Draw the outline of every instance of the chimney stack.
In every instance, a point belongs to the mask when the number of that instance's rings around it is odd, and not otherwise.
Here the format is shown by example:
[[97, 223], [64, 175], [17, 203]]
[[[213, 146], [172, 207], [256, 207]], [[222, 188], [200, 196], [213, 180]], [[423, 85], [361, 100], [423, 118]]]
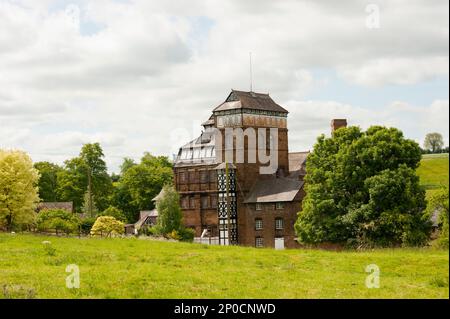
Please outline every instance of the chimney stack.
[[347, 120], [345, 119], [333, 119], [331, 122], [331, 131], [332, 133], [336, 130], [343, 127], [347, 127]]

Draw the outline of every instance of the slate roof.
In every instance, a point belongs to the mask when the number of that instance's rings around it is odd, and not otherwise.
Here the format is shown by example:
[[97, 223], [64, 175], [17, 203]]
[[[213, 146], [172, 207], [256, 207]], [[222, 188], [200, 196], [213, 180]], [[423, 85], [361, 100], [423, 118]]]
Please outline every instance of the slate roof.
[[256, 182], [250, 191], [248, 195], [244, 201], [244, 203], [260, 203], [283, 202], [288, 202], [293, 201], [295, 197], [303, 186], [304, 182], [299, 180], [283, 177], [272, 177], [267, 179], [263, 179]]
[[211, 115], [208, 120], [202, 123], [201, 125], [204, 126], [213, 126], [215, 123], [214, 117], [215, 116]]
[[47, 210], [60, 209], [65, 210], [69, 212], [73, 212], [73, 202], [41, 202], [40, 204], [39, 202], [37, 209], [38, 211]]
[[212, 111], [215, 112], [236, 109], [250, 109], [257, 110], [270, 111], [284, 113], [288, 113], [288, 111], [273, 101], [269, 94], [232, 90], [232, 91], [227, 98], [226, 101], [221, 104]]
[[289, 164], [289, 172], [296, 172], [303, 171], [306, 160], [310, 152], [308, 151], [306, 152], [296, 152], [290, 153], [288, 154]]
[[154, 209], [150, 211], [141, 211], [140, 214], [140, 219], [134, 225], [134, 227], [139, 230], [149, 217], [158, 217], [158, 213], [156, 209]]

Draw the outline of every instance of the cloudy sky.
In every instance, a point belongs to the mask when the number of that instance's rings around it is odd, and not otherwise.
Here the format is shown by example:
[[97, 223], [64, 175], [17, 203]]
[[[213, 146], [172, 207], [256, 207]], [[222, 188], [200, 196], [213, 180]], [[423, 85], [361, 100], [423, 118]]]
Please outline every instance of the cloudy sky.
[[406, 136], [421, 143], [427, 132], [436, 131], [442, 133], [447, 146], [449, 141], [448, 69], [449, 65], [449, 20], [447, 0], [334, 1], [192, 0], [188, 1], [108, 0], [0, 0], [0, 148], [18, 148], [27, 151], [35, 161], [46, 160], [61, 163], [66, 159], [77, 155], [83, 143], [99, 141], [103, 147], [110, 170], [115, 172], [124, 156], [139, 159], [144, 151], [171, 156], [181, 144], [200, 133], [200, 123], [208, 118], [212, 109], [223, 101], [231, 89], [249, 90], [249, 52], [253, 52], [253, 91], [269, 93], [277, 102], [289, 110], [290, 151], [310, 150], [317, 135], [328, 132], [331, 118], [347, 118], [350, 124], [366, 128], [374, 123], [401, 128]]

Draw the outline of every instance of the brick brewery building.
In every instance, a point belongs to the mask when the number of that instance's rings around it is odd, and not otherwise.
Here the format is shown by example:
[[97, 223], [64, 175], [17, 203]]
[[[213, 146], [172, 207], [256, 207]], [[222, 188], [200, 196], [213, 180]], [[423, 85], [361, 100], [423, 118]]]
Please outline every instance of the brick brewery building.
[[[198, 241], [205, 241], [224, 245], [233, 244], [261, 247], [273, 247], [279, 249], [296, 247], [294, 224], [301, 206], [301, 202], [305, 194], [303, 189], [307, 152], [289, 153], [287, 119], [288, 111], [273, 101], [268, 94], [232, 90], [224, 102], [214, 109], [210, 118], [202, 124], [205, 129], [200, 136], [180, 148], [174, 164], [174, 181], [180, 196], [184, 225], [194, 229]], [[261, 174], [260, 167], [267, 167], [267, 162], [262, 161], [257, 151], [256, 163], [248, 161], [249, 141], [246, 137], [243, 144], [237, 144], [235, 139], [232, 145], [233, 151], [242, 146], [245, 160], [236, 162], [236, 153], [231, 164], [225, 164], [222, 150], [229, 150], [230, 146], [225, 146], [225, 132], [227, 128], [240, 128], [244, 131], [248, 128], [266, 131], [264, 145], [268, 148], [274, 144], [278, 152], [277, 169], [271, 174]], [[260, 149], [258, 138], [263, 139], [256, 133], [256, 144]], [[276, 129], [278, 135], [272, 135], [270, 129]], [[338, 127], [346, 123], [335, 122]], [[276, 136], [277, 142], [271, 139]]]

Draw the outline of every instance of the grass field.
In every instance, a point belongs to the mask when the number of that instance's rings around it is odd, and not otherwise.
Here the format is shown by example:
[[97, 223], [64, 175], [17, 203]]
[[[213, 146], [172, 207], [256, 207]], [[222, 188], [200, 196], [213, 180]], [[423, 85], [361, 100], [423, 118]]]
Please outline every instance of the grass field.
[[[132, 238], [126, 239], [62, 238], [0, 233], [0, 298], [449, 298], [449, 252], [430, 248], [418, 249], [385, 249], [369, 251], [346, 251], [338, 252], [306, 249], [280, 251], [239, 247], [206, 246], [194, 244], [152, 241]], [[422, 185], [426, 187], [428, 196], [435, 190], [449, 183], [448, 154], [436, 155], [425, 155], [418, 170]], [[80, 289], [67, 289], [65, 267], [70, 264], [75, 264], [80, 268]], [[380, 269], [380, 289], [370, 289], [365, 286], [367, 274], [364, 269], [370, 264], [376, 264]], [[41, 243], [46, 240], [51, 241], [55, 252], [50, 254]]]
[[[135, 239], [88, 239], [45, 237], [34, 235], [15, 235], [2, 233], [0, 237], [0, 297], [7, 298], [218, 298], [449, 298], [448, 280], [449, 262], [448, 251], [429, 249], [390, 249], [361, 252], [351, 251], [338, 252], [315, 250], [291, 250], [277, 251], [270, 249], [261, 249], [236, 247], [205, 246], [197, 244], [163, 242]], [[69, 289], [65, 287], [66, 267], [69, 263], [80, 266], [80, 289]], [[369, 289], [365, 285], [367, 274], [364, 269], [370, 264], [377, 264], [380, 269], [380, 288]], [[54, 255], [49, 255], [41, 243], [49, 239], [56, 250]]]
[[423, 155], [420, 166], [417, 170], [417, 172], [420, 177], [421, 184], [426, 188], [428, 196], [432, 194], [435, 190], [441, 187], [449, 184], [449, 154], [430, 154], [426, 155]]

